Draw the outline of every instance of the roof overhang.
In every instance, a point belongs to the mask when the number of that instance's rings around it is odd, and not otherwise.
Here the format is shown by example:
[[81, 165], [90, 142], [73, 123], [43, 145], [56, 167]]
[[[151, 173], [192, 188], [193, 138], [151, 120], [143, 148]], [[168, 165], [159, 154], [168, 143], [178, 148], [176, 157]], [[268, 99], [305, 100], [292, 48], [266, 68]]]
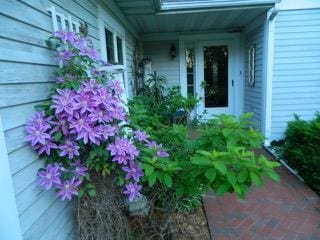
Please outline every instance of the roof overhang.
[[261, 8], [272, 7], [281, 0], [159, 0], [157, 5], [158, 9], [157, 14], [170, 14], [199, 12], [206, 11], [227, 10], [255, 8]]

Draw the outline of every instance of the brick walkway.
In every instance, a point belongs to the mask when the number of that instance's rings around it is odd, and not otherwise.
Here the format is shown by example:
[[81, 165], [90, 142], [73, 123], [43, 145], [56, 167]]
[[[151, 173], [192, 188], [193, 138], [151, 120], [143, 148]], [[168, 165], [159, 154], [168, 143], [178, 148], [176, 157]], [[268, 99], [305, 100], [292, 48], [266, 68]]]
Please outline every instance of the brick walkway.
[[277, 240], [320, 240], [320, 198], [297, 178], [283, 167], [279, 167], [278, 171], [281, 176], [281, 183], [271, 181], [267, 181], [264, 187], [253, 187], [247, 196], [246, 200], [238, 200], [235, 196], [230, 194], [221, 197], [217, 197], [210, 193], [204, 198], [204, 202], [209, 225], [213, 240]]

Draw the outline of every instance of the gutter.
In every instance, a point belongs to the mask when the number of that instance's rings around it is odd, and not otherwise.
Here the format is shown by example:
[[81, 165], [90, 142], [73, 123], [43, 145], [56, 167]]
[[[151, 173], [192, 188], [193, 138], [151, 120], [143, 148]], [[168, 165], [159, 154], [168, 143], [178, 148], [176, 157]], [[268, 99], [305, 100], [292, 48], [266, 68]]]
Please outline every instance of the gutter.
[[268, 0], [260, 1], [253, 3], [253, 0], [241, 1], [234, 1], [218, 2], [214, 2], [210, 0], [183, 1], [179, 2], [168, 2], [164, 3], [162, 0], [158, 0], [159, 4], [156, 5], [156, 15], [176, 14], [183, 13], [207, 12], [213, 11], [232, 10], [246, 9], [255, 8], [265, 8], [265, 9], [273, 7], [279, 0]]

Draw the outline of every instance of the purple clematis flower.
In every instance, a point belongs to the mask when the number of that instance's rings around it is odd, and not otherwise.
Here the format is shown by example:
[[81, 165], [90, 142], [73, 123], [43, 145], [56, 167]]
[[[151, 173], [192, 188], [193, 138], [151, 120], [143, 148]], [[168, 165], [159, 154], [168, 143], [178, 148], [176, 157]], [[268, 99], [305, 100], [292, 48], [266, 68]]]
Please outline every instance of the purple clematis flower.
[[27, 141], [30, 141], [32, 146], [34, 147], [37, 143], [44, 145], [46, 141], [46, 139], [50, 139], [52, 137], [47, 133], [46, 132], [47, 128], [41, 125], [37, 126], [26, 126], [26, 131], [28, 132], [28, 136], [24, 139]]
[[158, 148], [158, 144], [154, 141], [146, 141], [145, 147], [146, 145], [147, 147], [155, 149]]
[[109, 81], [108, 87], [112, 89], [116, 95], [119, 95], [123, 93], [123, 88], [121, 86], [121, 82], [118, 80], [114, 80], [110, 82]]
[[112, 161], [114, 162], [118, 162], [118, 164], [120, 164], [127, 165], [128, 161], [132, 160], [130, 156], [126, 155], [117, 155], [113, 157]]
[[99, 54], [95, 49], [91, 48], [81, 48], [79, 54], [81, 56], [86, 56], [92, 59], [93, 60], [98, 60], [100, 59], [100, 55]]
[[68, 135], [69, 133], [68, 125], [67, 124], [68, 122], [66, 118], [68, 117], [67, 115], [63, 114], [57, 114], [56, 116], [58, 120], [53, 122], [53, 124], [56, 126], [52, 129], [51, 133], [54, 133], [60, 130], [61, 130], [64, 135]]
[[99, 85], [95, 79], [91, 79], [88, 81], [84, 82], [81, 86], [81, 87], [85, 93], [86, 92], [96, 93], [96, 91], [97, 89], [103, 87], [100, 84]]
[[161, 151], [157, 151], [156, 155], [157, 153], [157, 156], [162, 157], [169, 157], [169, 155], [166, 151], [162, 150]]
[[74, 108], [81, 111], [80, 112], [80, 113], [84, 113], [87, 111], [91, 113], [96, 105], [89, 94], [85, 92], [81, 89], [79, 91], [78, 89], [77, 96], [75, 97], [76, 103], [74, 104]]
[[81, 184], [81, 181], [79, 180], [75, 180], [77, 179], [73, 177], [70, 181], [68, 180], [65, 181], [61, 184], [57, 184], [56, 188], [60, 189], [57, 194], [57, 196], [61, 198], [61, 200], [65, 200], [66, 199], [71, 200], [74, 195], [78, 195], [77, 187]]
[[67, 90], [57, 89], [58, 95], [53, 95], [53, 103], [52, 108], [54, 108], [56, 114], [64, 112], [68, 113], [69, 115], [73, 115], [74, 107], [74, 100], [75, 94], [72, 90], [66, 89]]
[[130, 183], [126, 185], [125, 186], [126, 189], [123, 193], [126, 195], [128, 195], [129, 199], [130, 202], [134, 200], [136, 197], [140, 196], [140, 192], [139, 191], [143, 188], [135, 182], [134, 183]]
[[46, 130], [51, 128], [51, 125], [48, 123], [52, 123], [51, 121], [52, 117], [45, 117], [45, 115], [44, 111], [38, 111], [40, 112], [36, 112], [34, 116], [30, 118], [29, 119], [26, 124], [28, 126], [40, 126], [46, 129]]
[[100, 88], [97, 92], [97, 93], [93, 98], [93, 99], [95, 102], [96, 106], [100, 105], [101, 104], [107, 108], [109, 108], [114, 102], [114, 100], [111, 93], [104, 88]]
[[89, 116], [92, 122], [98, 121], [100, 123], [106, 122], [110, 122], [112, 119], [112, 118], [111, 114], [104, 110], [104, 109], [97, 107], [99, 108], [97, 108], [89, 114]]
[[100, 145], [100, 141], [99, 128], [97, 127], [89, 127], [91, 128], [80, 130], [82, 131], [78, 132], [77, 140], [83, 139], [84, 144], [86, 144], [90, 141], [89, 140], [93, 143], [97, 145]]
[[126, 173], [127, 171], [126, 178], [125, 176], [126, 180], [133, 178], [131, 179], [133, 179], [137, 182], [139, 182], [140, 178], [144, 175], [143, 173], [133, 161], [131, 161], [129, 165], [131, 166], [129, 167], [126, 166], [122, 168]]
[[60, 170], [58, 165], [56, 165], [48, 164], [45, 170], [42, 170], [38, 172], [39, 180], [39, 185], [43, 187], [47, 190], [49, 190], [52, 186], [54, 184], [59, 184], [61, 183], [60, 176], [61, 175]]
[[58, 53], [59, 60], [60, 59], [68, 61], [72, 59], [73, 55], [72, 51], [67, 50], [64, 50], [59, 52]]
[[85, 130], [89, 131], [91, 128], [90, 126], [91, 120], [88, 116], [84, 114], [82, 115], [78, 113], [76, 113], [75, 116], [75, 118], [71, 120], [70, 128], [73, 128], [72, 133], [76, 132], [78, 133], [84, 130]]
[[137, 130], [133, 132], [134, 134], [134, 138], [138, 140], [138, 141], [142, 141], [146, 142], [149, 136], [147, 135], [145, 131]]
[[86, 171], [89, 169], [83, 165], [80, 160], [78, 160], [73, 163], [71, 163], [71, 166], [75, 167], [75, 169], [73, 171], [76, 177], [84, 176], [86, 175]]
[[109, 150], [110, 151], [112, 156], [119, 155], [126, 155], [127, 140], [125, 139], [120, 139], [118, 136], [115, 140], [115, 142], [108, 145], [107, 150]]
[[51, 149], [56, 149], [58, 148], [56, 144], [54, 143], [52, 138], [45, 140], [45, 144], [41, 145], [43, 144], [37, 144], [35, 147], [35, 149], [38, 149], [38, 153], [39, 155], [45, 152], [48, 156], [50, 155], [51, 151]]
[[65, 78], [61, 76], [57, 77], [55, 79], [56, 84], [57, 83], [63, 83], [65, 80]]
[[74, 156], [79, 156], [80, 154], [78, 150], [81, 148], [75, 143], [77, 142], [68, 141], [64, 144], [59, 145], [59, 149], [62, 151], [59, 154], [59, 156], [64, 156], [68, 155], [68, 158], [73, 160]]
[[60, 38], [65, 44], [68, 40], [70, 42], [74, 42], [76, 39], [76, 34], [72, 32], [66, 31], [56, 31], [54, 34], [54, 36]]
[[99, 130], [99, 134], [106, 140], [110, 137], [116, 135], [118, 131], [117, 127], [116, 127], [109, 125], [102, 125], [104, 126], [100, 126]]

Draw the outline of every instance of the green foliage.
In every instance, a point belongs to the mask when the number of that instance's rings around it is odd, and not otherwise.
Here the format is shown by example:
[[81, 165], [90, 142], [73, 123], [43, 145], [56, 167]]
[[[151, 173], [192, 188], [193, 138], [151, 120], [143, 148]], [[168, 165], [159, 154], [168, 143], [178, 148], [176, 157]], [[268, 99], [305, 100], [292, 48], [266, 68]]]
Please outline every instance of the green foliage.
[[285, 133], [285, 142], [283, 152], [283, 158], [288, 162], [290, 166], [297, 170], [299, 174], [305, 181], [308, 185], [318, 193], [320, 193], [320, 127], [320, 115], [318, 112], [314, 119], [309, 121], [302, 120], [296, 114], [294, 120], [288, 123], [287, 129]]
[[[176, 124], [166, 125], [161, 123], [161, 116], [155, 115], [149, 115], [148, 111], [137, 108], [131, 108], [131, 118], [135, 121], [135, 125], [148, 131], [154, 139], [163, 144], [170, 154], [170, 158], [144, 158], [142, 167], [146, 175], [143, 179], [144, 183], [150, 188], [157, 192], [160, 188], [165, 194], [165, 200], [167, 204], [171, 201], [175, 208], [181, 210], [189, 210], [200, 205], [201, 195], [209, 190], [213, 190], [219, 195], [229, 192], [235, 192], [239, 197], [244, 198], [250, 186], [253, 184], [260, 186], [263, 184], [262, 176], [266, 176], [274, 180], [279, 181], [279, 176], [274, 172], [273, 168], [278, 166], [278, 163], [269, 161], [263, 156], [257, 157], [251, 150], [251, 149], [260, 147], [264, 137], [258, 132], [252, 128], [250, 120], [251, 114], [246, 114], [237, 119], [236, 117], [228, 115], [220, 115], [200, 126], [195, 131], [196, 137], [190, 138], [190, 130], [187, 126], [180, 124]], [[163, 199], [159, 199], [159, 205], [165, 205]], [[136, 107], [139, 101], [131, 105]]]

